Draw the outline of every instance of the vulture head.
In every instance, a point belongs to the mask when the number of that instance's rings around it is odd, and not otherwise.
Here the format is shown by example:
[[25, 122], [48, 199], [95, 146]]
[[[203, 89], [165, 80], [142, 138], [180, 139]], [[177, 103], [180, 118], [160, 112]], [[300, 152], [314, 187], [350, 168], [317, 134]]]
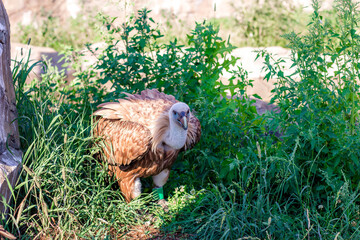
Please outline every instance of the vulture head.
[[174, 124], [179, 126], [185, 131], [187, 131], [189, 118], [190, 113], [190, 109], [188, 105], [184, 103], [180, 102], [178, 102], [171, 107], [169, 114], [170, 115], [169, 118], [171, 122], [172, 120]]
[[190, 116], [190, 109], [188, 105], [184, 103], [180, 102], [173, 104], [169, 111], [169, 127], [167, 132], [164, 136], [164, 143], [174, 149], [181, 149], [185, 144], [187, 138], [188, 124]]

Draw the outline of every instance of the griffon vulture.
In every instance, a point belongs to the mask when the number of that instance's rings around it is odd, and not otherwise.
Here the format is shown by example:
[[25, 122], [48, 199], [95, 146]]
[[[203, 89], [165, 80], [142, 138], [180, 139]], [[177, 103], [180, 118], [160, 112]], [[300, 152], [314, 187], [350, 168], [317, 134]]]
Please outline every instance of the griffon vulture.
[[140, 95], [138, 94], [133, 95], [125, 93], [128, 96], [116, 102], [99, 104], [99, 109], [93, 113], [98, 120], [94, 132], [95, 137], [99, 136], [103, 138], [103, 158], [108, 161], [110, 174], [115, 174], [117, 180], [121, 190], [127, 202], [129, 202], [141, 194], [141, 185], [140, 178], [152, 176], [154, 187], [159, 194], [160, 201], [163, 197], [162, 188], [169, 176], [170, 170], [177, 157], [179, 152], [190, 149], [199, 141], [201, 133], [200, 121], [191, 113], [188, 105], [182, 102], [177, 101], [173, 96], [161, 93], [157, 90], [143, 90]]

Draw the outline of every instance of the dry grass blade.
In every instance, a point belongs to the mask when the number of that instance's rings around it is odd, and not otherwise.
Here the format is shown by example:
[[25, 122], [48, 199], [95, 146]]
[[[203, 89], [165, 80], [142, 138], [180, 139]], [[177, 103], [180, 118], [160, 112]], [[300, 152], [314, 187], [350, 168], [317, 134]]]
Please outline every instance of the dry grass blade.
[[1, 236], [12, 240], [16, 240], [17, 238], [12, 234], [5, 230], [3, 226], [1, 224], [0, 226], [0, 234]]
[[22, 212], [24, 208], [26, 200], [32, 190], [34, 186], [34, 184], [33, 182], [29, 190], [24, 198], [16, 210], [14, 214], [15, 215], [17, 211], [16, 223], [18, 226], [21, 216]]

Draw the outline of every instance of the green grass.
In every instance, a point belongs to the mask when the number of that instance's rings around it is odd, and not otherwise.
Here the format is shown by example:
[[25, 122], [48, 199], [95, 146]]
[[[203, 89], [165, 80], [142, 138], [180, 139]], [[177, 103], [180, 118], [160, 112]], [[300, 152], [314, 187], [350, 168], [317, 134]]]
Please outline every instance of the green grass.
[[38, 23], [39, 26], [31, 25], [23, 26], [25, 25], [18, 24], [15, 31], [13, 31], [11, 37], [12, 41], [43, 47], [50, 47], [59, 52], [65, 51], [68, 47], [77, 50], [83, 49], [85, 44], [91, 42], [97, 42], [101, 40], [100, 30], [96, 28], [97, 26], [97, 19], [93, 16], [78, 16], [76, 19], [70, 18], [65, 21], [53, 16], [50, 14], [43, 16], [45, 19]]
[[[92, 239], [141, 238], [157, 237], [164, 240], [172, 236], [183, 239], [358, 239], [360, 234], [359, 176], [359, 105], [359, 54], [360, 39], [356, 24], [359, 15], [350, 1], [337, 1], [335, 20], [326, 21], [314, 2], [315, 10], [305, 32], [300, 34], [290, 33], [284, 36], [292, 50], [295, 75], [284, 75], [281, 66], [282, 60], [274, 58], [265, 51], [258, 51], [265, 58], [266, 78], [278, 78], [271, 100], [280, 106], [281, 113], [258, 116], [255, 107], [245, 98], [223, 99], [229, 89], [232, 95], [243, 94], [252, 81], [248, 79], [246, 69], [236, 68], [228, 86], [217, 82], [222, 70], [232, 68], [238, 59], [228, 57], [234, 47], [219, 36], [219, 30], [208, 22], [198, 23], [186, 37], [188, 48], [184, 48], [175, 41], [166, 43], [159, 29], [153, 28], [145, 10], [121, 27], [109, 27], [108, 33], [103, 36], [109, 47], [103, 51], [96, 63], [87, 70], [78, 71], [73, 82], [67, 84], [54, 67], [40, 81], [24, 84], [30, 67], [27, 61], [17, 64], [13, 71], [19, 114], [19, 126], [24, 154], [23, 167], [18, 184], [14, 190], [14, 204], [7, 217], [3, 214], [1, 223], [6, 229], [22, 239], [37, 239], [46, 237], [56, 239]], [[98, 162], [93, 155], [100, 150], [93, 145], [91, 114], [99, 102], [112, 101], [122, 96], [121, 91], [138, 92], [147, 87], [158, 88], [188, 103], [195, 112], [202, 125], [202, 138], [195, 148], [181, 155], [174, 165], [168, 182], [165, 186], [165, 194], [169, 202], [169, 213], [165, 211], [152, 200], [150, 179], [143, 179], [143, 195], [129, 204], [125, 203], [114, 179], [109, 177], [106, 164]], [[124, 41], [126, 52], [117, 51], [115, 40]], [[98, 86], [111, 83], [116, 90], [110, 92]], [[75, 56], [74, 69], [81, 64]], [[103, 17], [102, 21], [107, 27], [109, 18]], [[282, 133], [278, 138], [274, 132]], [[336, 66], [337, 71], [330, 70]]]

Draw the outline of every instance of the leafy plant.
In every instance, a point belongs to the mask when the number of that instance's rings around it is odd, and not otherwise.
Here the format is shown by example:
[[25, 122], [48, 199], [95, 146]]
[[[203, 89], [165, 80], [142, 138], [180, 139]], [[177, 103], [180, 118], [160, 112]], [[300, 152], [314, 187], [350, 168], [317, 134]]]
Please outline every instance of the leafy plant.
[[296, 160], [307, 179], [307, 183], [314, 187], [314, 193], [323, 194], [328, 191], [337, 191], [344, 183], [345, 179], [352, 181], [352, 187], [356, 188], [358, 184], [358, 174], [356, 170], [359, 166], [359, 154], [355, 149], [359, 148], [358, 125], [359, 87], [357, 79], [359, 75], [358, 66], [358, 55], [359, 37], [355, 30], [357, 17], [354, 3], [347, 1], [338, 1], [336, 5], [340, 20], [336, 28], [330, 25], [319, 13], [319, 5], [315, 0], [314, 5], [314, 12], [308, 33], [302, 36], [293, 32], [284, 36], [290, 41], [289, 46], [292, 50], [292, 58], [294, 62], [295, 74], [286, 77], [278, 66], [270, 63], [271, 57], [267, 56], [267, 63], [270, 67], [268, 77], [277, 76], [279, 81], [274, 91], [273, 101], [278, 103], [283, 112], [282, 117], [285, 121], [281, 124], [285, 133], [284, 140], [284, 145], [292, 149], [295, 144], [299, 145]]
[[176, 39], [168, 44], [158, 44], [158, 39], [163, 37], [159, 30], [150, 26], [153, 20], [148, 17], [149, 11], [145, 10], [141, 10], [137, 18], [131, 17], [129, 22], [119, 27], [110, 25], [115, 19], [104, 18], [104, 24], [108, 26], [109, 34], [106, 39], [107, 47], [100, 56], [94, 70], [100, 73], [100, 79], [97, 81], [103, 85], [111, 82], [113, 91], [112, 97], [118, 97], [122, 91], [138, 92], [146, 88], [158, 88], [164, 91], [173, 93], [181, 99], [185, 93], [189, 96], [189, 100], [194, 98], [201, 90], [212, 91], [216, 85], [219, 86], [216, 82], [224, 69], [227, 70], [236, 63], [236, 59], [233, 57], [220, 62], [218, 56], [223, 57], [230, 52], [234, 47], [222, 40], [218, 36], [218, 29], [214, 29], [212, 25], [205, 22], [196, 25], [195, 30], [187, 37], [189, 47], [178, 45]]

